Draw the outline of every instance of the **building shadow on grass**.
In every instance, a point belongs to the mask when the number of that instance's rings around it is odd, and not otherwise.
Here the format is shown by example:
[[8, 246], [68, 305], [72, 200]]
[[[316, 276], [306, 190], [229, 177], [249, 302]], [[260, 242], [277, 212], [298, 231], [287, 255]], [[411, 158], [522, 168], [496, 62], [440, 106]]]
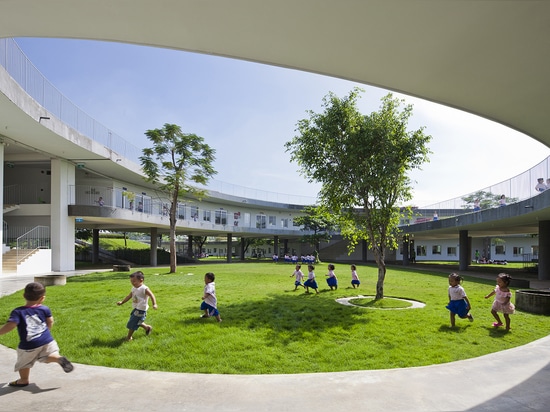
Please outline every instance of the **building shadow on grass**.
[[[298, 295], [287, 294], [283, 295], [276, 294], [268, 295], [262, 300], [225, 304], [218, 307], [222, 320], [221, 327], [236, 327], [246, 329], [264, 329], [271, 330], [268, 334], [270, 340], [283, 344], [298, 340], [305, 336], [319, 334], [336, 327], [343, 330], [350, 330], [360, 324], [366, 325], [369, 321], [369, 313], [365, 309], [338, 304], [335, 300], [322, 298], [314, 293], [309, 295], [303, 293]], [[215, 319], [204, 319], [198, 318], [183, 320], [183, 324], [194, 324], [202, 322], [215, 322]]]

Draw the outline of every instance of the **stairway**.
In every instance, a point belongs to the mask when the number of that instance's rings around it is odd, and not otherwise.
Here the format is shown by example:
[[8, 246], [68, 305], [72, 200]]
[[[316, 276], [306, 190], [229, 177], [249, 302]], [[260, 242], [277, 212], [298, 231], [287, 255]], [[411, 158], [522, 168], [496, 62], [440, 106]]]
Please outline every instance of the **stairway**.
[[[17, 273], [17, 262], [18, 256], [17, 249], [11, 249], [11, 250], [3, 254], [2, 259], [2, 273]], [[37, 250], [21, 250], [20, 252], [25, 254], [24, 258], [22, 259], [20, 263], [27, 259], [34, 254]]]

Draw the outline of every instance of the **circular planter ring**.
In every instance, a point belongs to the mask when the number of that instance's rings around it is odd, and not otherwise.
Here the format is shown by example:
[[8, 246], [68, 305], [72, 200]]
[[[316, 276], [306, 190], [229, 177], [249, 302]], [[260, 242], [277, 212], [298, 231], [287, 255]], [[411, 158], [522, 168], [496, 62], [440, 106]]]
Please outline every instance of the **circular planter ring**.
[[393, 297], [386, 297], [383, 299], [391, 299], [403, 301], [407, 302], [412, 305], [408, 307], [398, 308], [384, 308], [366, 307], [354, 304], [350, 302], [350, 300], [359, 299], [372, 299], [376, 296], [367, 296], [359, 295], [359, 296], [343, 298], [336, 299], [336, 302], [346, 306], [351, 306], [358, 307], [366, 309], [387, 310], [393, 310], [414, 309], [421, 308], [425, 307], [425, 303], [413, 300], [406, 299]]

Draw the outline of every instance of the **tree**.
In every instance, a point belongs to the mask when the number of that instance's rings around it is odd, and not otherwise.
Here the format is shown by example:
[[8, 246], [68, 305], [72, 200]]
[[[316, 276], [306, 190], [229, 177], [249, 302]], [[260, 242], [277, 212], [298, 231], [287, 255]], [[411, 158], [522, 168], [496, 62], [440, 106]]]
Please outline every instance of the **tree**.
[[177, 261], [176, 252], [176, 211], [179, 197], [187, 194], [195, 196], [200, 199], [205, 196], [205, 191], [187, 183], [189, 182], [204, 185], [208, 182], [209, 178], [216, 174], [212, 164], [215, 159], [215, 150], [205, 143], [203, 138], [194, 134], [183, 133], [180, 126], [166, 123], [161, 129], [146, 130], [145, 134], [153, 144], [153, 148], [145, 148], [140, 159], [141, 164], [148, 181], [159, 185], [159, 189], [166, 192], [171, 200], [169, 214], [170, 232], [169, 236], [170, 246], [170, 273], [175, 273]]
[[304, 235], [302, 239], [314, 247], [314, 255], [318, 260], [320, 244], [321, 241], [329, 241], [332, 235], [331, 232], [335, 230], [336, 222], [332, 214], [320, 207], [307, 206], [303, 209], [305, 214], [294, 219], [294, 224], [303, 226], [302, 230], [314, 232], [313, 233]]
[[[480, 202], [480, 210], [488, 209], [494, 207], [498, 207], [501, 194], [494, 194], [490, 192], [482, 191], [478, 191], [474, 193], [461, 198], [465, 203], [464, 208], [471, 208], [477, 198]], [[506, 199], [508, 203], [515, 203], [519, 199], [510, 197]]]
[[362, 115], [357, 108], [357, 98], [362, 89], [354, 88], [345, 98], [339, 98], [331, 92], [323, 98], [324, 111], [320, 114], [308, 111], [309, 117], [298, 121], [297, 128], [298, 135], [284, 145], [291, 154], [291, 159], [297, 163], [308, 180], [322, 183], [319, 199], [321, 206], [332, 212], [337, 219], [343, 236], [350, 241], [350, 251], [354, 250], [358, 243], [364, 240], [373, 252], [378, 268], [378, 278], [376, 288], [376, 299], [384, 298], [383, 287], [386, 273], [385, 258], [386, 248], [397, 248], [399, 215], [398, 202], [405, 203], [411, 199], [411, 182], [406, 173], [418, 167], [428, 160], [430, 136], [425, 134], [423, 127], [413, 131], [407, 131], [408, 120], [412, 114], [412, 105], [407, 105], [400, 111], [402, 100], [394, 98], [391, 93], [382, 98], [380, 110], [369, 115]]

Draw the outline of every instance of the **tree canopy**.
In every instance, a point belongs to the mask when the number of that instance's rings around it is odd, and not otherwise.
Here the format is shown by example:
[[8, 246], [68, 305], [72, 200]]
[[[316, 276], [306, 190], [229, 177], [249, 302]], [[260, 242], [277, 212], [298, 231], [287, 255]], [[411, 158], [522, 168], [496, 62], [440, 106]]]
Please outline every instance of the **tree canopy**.
[[194, 134], [184, 133], [178, 125], [165, 123], [163, 128], [148, 130], [144, 133], [152, 143], [153, 147], [143, 149], [140, 161], [147, 180], [159, 185], [159, 189], [166, 192], [171, 200], [169, 212], [170, 232], [170, 273], [174, 273], [176, 269], [176, 214], [178, 198], [186, 194], [192, 194], [200, 199], [205, 194], [204, 190], [199, 189], [192, 183], [204, 185], [208, 182], [209, 178], [216, 174], [212, 164], [215, 159], [215, 150], [205, 143], [203, 138]]
[[386, 271], [385, 262], [386, 248], [397, 248], [397, 229], [400, 213], [398, 204], [408, 202], [412, 197], [412, 188], [408, 173], [428, 161], [430, 136], [425, 134], [423, 127], [412, 131], [407, 130], [408, 122], [412, 114], [412, 105], [400, 106], [405, 102], [394, 97], [391, 93], [382, 98], [380, 110], [365, 116], [358, 111], [357, 102], [361, 89], [355, 88], [342, 99], [331, 93], [323, 98], [323, 113], [308, 112], [310, 117], [297, 122], [297, 136], [285, 144], [286, 150], [291, 153], [291, 159], [297, 162], [303, 175], [311, 182], [320, 182], [322, 186], [319, 195], [319, 204], [337, 217], [342, 234], [350, 243], [350, 250], [354, 249], [360, 241], [365, 241], [374, 254], [378, 267], [377, 298], [383, 298], [383, 285]]

